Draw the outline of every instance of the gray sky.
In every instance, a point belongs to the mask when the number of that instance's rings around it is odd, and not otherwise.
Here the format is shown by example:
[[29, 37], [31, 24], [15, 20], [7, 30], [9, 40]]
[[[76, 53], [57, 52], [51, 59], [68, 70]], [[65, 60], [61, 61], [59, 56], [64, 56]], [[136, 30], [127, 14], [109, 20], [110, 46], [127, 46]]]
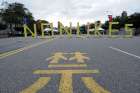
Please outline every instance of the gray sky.
[[[12, 2], [19, 2], [25, 4], [25, 8], [26, 7], [32, 12], [35, 19], [43, 19], [54, 22], [54, 24], [55, 26], [58, 20], [63, 22], [66, 25], [68, 25], [71, 20], [74, 26], [78, 20], [81, 24], [88, 22], [93, 22], [97, 20], [101, 20], [103, 23], [106, 19], [107, 21], [107, 16], [108, 14], [112, 14], [113, 16], [120, 15], [123, 10], [124, 12], [124, 10], [128, 12], [128, 14], [131, 14], [135, 12], [140, 12], [140, 0], [7, 0], [5, 1]], [[1, 1], [3, 0], [0, 0]]]

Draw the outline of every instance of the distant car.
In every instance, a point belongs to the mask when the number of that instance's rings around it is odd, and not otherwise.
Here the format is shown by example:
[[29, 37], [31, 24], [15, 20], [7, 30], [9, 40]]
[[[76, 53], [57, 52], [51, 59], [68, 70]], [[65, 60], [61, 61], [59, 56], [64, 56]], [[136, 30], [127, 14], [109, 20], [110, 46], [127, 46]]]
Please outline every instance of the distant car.
[[[50, 35], [51, 33], [52, 28], [51, 30], [51, 28], [46, 28], [45, 27], [44, 32], [46, 35]], [[59, 32], [57, 28], [53, 28], [53, 31], [54, 34], [59, 34]]]
[[51, 31], [51, 28], [46, 28], [45, 27], [44, 32], [48, 32]]

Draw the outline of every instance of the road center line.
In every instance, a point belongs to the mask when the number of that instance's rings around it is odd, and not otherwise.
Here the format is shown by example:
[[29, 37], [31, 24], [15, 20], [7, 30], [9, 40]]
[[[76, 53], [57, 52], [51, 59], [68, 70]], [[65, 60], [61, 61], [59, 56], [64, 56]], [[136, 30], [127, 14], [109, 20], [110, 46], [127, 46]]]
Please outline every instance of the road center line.
[[109, 48], [110, 48], [116, 51], [126, 54], [130, 56], [132, 56], [136, 58], [140, 59], [140, 56], [134, 55], [136, 54], [129, 53], [120, 49], [110, 46]]
[[34, 44], [21, 48], [11, 51], [4, 53], [0, 54], [0, 59], [6, 58], [7, 57], [18, 53], [29, 49], [35, 47], [36, 47], [43, 44], [47, 43], [55, 39], [49, 39], [51, 40], [44, 41]]

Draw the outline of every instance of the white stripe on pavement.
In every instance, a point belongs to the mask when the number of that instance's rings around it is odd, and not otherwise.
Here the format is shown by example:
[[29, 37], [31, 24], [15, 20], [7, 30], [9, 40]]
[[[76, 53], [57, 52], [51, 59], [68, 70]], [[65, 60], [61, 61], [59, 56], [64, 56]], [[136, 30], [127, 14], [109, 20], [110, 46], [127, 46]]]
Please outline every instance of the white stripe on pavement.
[[112, 50], [118, 51], [122, 53], [126, 54], [130, 56], [132, 56], [136, 58], [140, 59], [140, 56], [134, 55], [136, 54], [129, 53], [120, 49], [110, 46], [109, 48], [114, 49]]

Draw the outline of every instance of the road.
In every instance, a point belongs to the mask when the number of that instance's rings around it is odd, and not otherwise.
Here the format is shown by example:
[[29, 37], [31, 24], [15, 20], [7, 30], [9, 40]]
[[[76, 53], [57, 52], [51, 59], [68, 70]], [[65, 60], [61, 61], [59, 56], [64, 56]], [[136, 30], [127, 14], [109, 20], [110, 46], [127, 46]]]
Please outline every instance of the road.
[[41, 39], [25, 38], [19, 37], [21, 38], [17, 38], [1, 39], [0, 42], [0, 93], [140, 93], [140, 37], [126, 38], [95, 38], [91, 37], [87, 38], [80, 38], [72, 37], [74, 38], [61, 37]]

